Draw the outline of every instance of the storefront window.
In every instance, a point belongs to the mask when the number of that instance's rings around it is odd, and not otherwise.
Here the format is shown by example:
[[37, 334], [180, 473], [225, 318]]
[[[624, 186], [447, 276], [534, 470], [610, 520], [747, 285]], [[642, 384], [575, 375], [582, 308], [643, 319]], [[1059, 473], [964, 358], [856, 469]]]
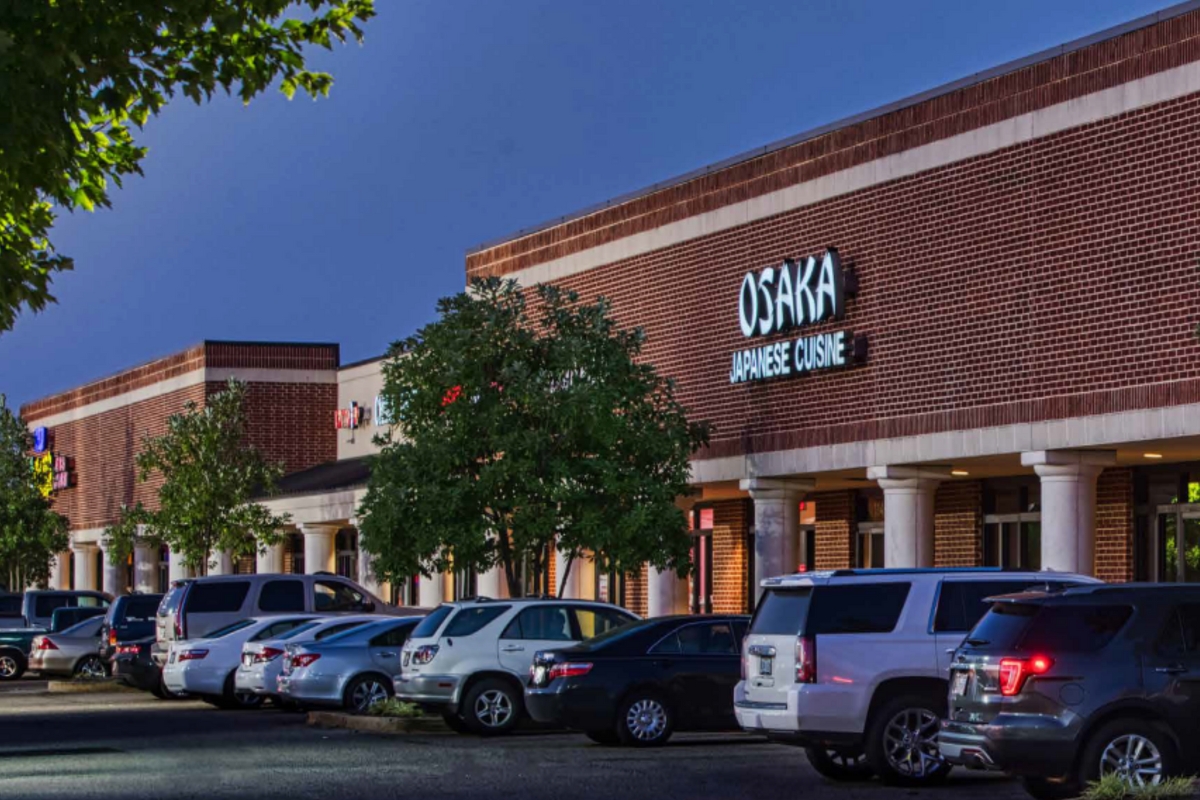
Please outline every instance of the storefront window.
[[693, 513], [692, 546], [691, 553], [692, 574], [690, 578], [689, 609], [691, 613], [712, 613], [713, 604], [712, 597], [713, 562], [712, 553], [712, 537], [714, 522], [713, 508], [694, 508]]
[[865, 523], [860, 525], [856, 538], [855, 557], [855, 568], [883, 568], [885, 564], [885, 538], [882, 523]]
[[336, 575], [357, 581], [358, 545], [358, 533], [353, 530], [341, 530], [335, 535], [336, 569]]

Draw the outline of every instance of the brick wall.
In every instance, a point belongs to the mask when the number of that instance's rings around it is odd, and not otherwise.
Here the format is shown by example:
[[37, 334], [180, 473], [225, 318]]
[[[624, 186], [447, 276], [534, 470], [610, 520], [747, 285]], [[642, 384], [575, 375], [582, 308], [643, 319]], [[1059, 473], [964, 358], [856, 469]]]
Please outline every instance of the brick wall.
[[747, 547], [747, 536], [753, 520], [753, 505], [747, 500], [729, 500], [713, 503], [713, 530], [712, 534], [713, 562], [713, 613], [745, 613], [749, 606], [747, 595], [747, 570], [748, 566]]
[[644, 565], [640, 571], [626, 576], [625, 583], [625, 607], [634, 613], [644, 617], [648, 616], [648, 567]]
[[[333, 413], [337, 406], [337, 383], [249, 383], [247, 396], [248, 440], [270, 461], [284, 463], [286, 474], [337, 459], [337, 431], [334, 426]], [[209, 394], [225, 389], [224, 383], [209, 383], [206, 388]]]
[[1095, 557], [1095, 576], [1105, 581], [1118, 582], [1133, 580], [1133, 492], [1132, 471], [1127, 468], [1113, 468], [1102, 471], [1097, 483]]
[[978, 481], [952, 481], [942, 483], [939, 487], [935, 499], [935, 567], [963, 567], [978, 566], [982, 564], [982, 483]]
[[855, 492], [851, 490], [820, 493], [809, 496], [815, 504], [816, 515], [815, 528], [816, 547], [815, 566], [816, 570], [826, 570], [848, 568], [852, 566], [853, 550], [852, 535], [855, 517]]

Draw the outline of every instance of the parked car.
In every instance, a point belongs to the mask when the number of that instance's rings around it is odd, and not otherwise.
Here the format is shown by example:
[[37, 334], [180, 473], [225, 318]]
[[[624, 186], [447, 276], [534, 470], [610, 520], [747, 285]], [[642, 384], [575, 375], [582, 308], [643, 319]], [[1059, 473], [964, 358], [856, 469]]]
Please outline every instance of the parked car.
[[286, 644], [286, 654], [277, 683], [277, 692], [281, 698], [303, 706], [320, 705], [339, 706], [356, 713], [366, 712], [373, 704], [393, 696], [392, 677], [398, 670], [401, 648], [421, 620], [418, 616], [373, 622], [347, 630], [321, 641]]
[[[61, 607], [88, 607], [104, 609], [110, 605], [112, 597], [106, 593], [82, 590], [29, 590], [21, 596], [21, 607], [19, 617], [16, 613], [0, 615], [0, 629], [38, 628], [49, 629], [53, 612]], [[12, 602], [10, 598], [5, 604], [11, 608]]]
[[382, 614], [392, 616], [405, 616], [424, 612], [419, 609], [409, 609], [391, 606], [350, 580], [326, 572], [309, 575], [274, 574], [216, 576], [175, 581], [157, 609], [155, 659], [162, 665], [172, 641], [202, 638], [209, 632], [243, 619], [286, 614]]
[[108, 667], [99, 654], [100, 634], [103, 618], [96, 615], [58, 633], [46, 633], [33, 638], [28, 665], [29, 669], [43, 676], [72, 676], [92, 678], [100, 678], [108, 676]]
[[1093, 578], [1065, 573], [1005, 572], [993, 569], [874, 569], [808, 573], [767, 579], [744, 645], [744, 677], [735, 690], [735, 708], [741, 728], [805, 748], [812, 766], [832, 780], [859, 780], [873, 773], [889, 784], [917, 786], [942, 782], [950, 768], [937, 751], [938, 726], [945, 715], [950, 662], [962, 639], [989, 607], [984, 598], [1037, 586], [1059, 588], [1070, 585], [1100, 583]]
[[145, 691], [149, 691], [160, 699], [178, 699], [186, 696], [172, 692], [166, 688], [162, 681], [162, 670], [153, 660], [151, 652], [155, 640], [153, 636], [148, 636], [139, 640], [121, 642], [115, 647], [110, 663], [111, 674], [126, 685]]
[[76, 607], [62, 607], [55, 610], [51, 616], [50, 633], [58, 633], [85, 620], [97, 617], [103, 617], [107, 612], [106, 608], [91, 606], [78, 606]]
[[155, 635], [157, 609], [164, 595], [135, 593], [118, 597], [107, 610], [101, 630], [101, 642], [100, 653], [102, 658], [111, 664], [117, 647], [123, 643], [140, 640]]
[[203, 638], [173, 641], [162, 673], [164, 685], [170, 692], [197, 696], [215, 706], [227, 709], [249, 709], [261, 706], [265, 698], [251, 692], [239, 691], [235, 684], [235, 675], [241, 658], [242, 648], [246, 642], [276, 638], [286, 632], [313, 619], [312, 615], [287, 615], [244, 619], [210, 632]]
[[273, 639], [248, 642], [243, 645], [241, 659], [235, 677], [235, 687], [240, 691], [250, 692], [270, 698], [278, 698], [277, 680], [286, 659], [286, 644], [318, 642], [348, 630], [373, 622], [389, 619], [378, 615], [346, 616], [311, 620]]
[[649, 746], [665, 744], [676, 730], [739, 730], [733, 707], [733, 690], [741, 675], [741, 645], [750, 620], [748, 616], [709, 615], [705, 616], [675, 616], [632, 622], [571, 647], [536, 653], [525, 693], [525, 705], [533, 720], [584, 732], [598, 743]]
[[461, 732], [504, 734], [514, 729], [524, 714], [524, 687], [534, 655], [539, 650], [568, 647], [639, 618], [621, 607], [596, 602], [534, 598], [507, 600], [478, 599], [442, 604], [422, 620], [404, 647], [400, 672], [393, 685], [398, 698], [438, 709], [451, 727]]
[[939, 740], [942, 754], [951, 763], [1005, 770], [1021, 776], [1028, 793], [1037, 798], [1076, 797], [1087, 782], [1112, 773], [1134, 786], [1156, 785], [1168, 776], [1200, 772], [1200, 753], [1195, 746], [1200, 729], [1200, 586], [1128, 584], [1001, 596], [956, 653], [952, 670], [949, 717], [943, 722]]
[[60, 633], [84, 620], [104, 614], [104, 609], [93, 606], [83, 607], [64, 606], [55, 609], [50, 617], [49, 627], [35, 627], [0, 629], [0, 681], [17, 680], [27, 671], [34, 640], [39, 636], [49, 633]]

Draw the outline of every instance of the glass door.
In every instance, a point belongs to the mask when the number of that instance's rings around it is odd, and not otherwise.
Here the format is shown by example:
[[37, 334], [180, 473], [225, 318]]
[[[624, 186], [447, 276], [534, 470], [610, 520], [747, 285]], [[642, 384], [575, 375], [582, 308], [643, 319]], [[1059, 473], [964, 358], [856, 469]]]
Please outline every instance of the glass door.
[[1171, 506], [1160, 506], [1158, 515], [1159, 563], [1158, 578], [1166, 582], [1200, 582], [1200, 505], [1188, 503]]

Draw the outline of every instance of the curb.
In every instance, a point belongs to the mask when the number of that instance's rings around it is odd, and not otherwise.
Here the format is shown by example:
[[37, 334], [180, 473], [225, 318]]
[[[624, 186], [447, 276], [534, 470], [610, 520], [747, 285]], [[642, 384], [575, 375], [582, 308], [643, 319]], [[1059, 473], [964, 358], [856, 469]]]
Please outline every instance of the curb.
[[81, 682], [63, 680], [59, 681], [52, 680], [48, 682], [46, 692], [53, 694], [82, 694], [105, 693], [139, 693], [138, 689], [128, 686], [113, 679]]
[[445, 733], [452, 732], [441, 718], [435, 717], [400, 718], [357, 715], [340, 712], [324, 711], [312, 711], [307, 714], [307, 725], [325, 728], [341, 729], [380, 734], [412, 734]]

